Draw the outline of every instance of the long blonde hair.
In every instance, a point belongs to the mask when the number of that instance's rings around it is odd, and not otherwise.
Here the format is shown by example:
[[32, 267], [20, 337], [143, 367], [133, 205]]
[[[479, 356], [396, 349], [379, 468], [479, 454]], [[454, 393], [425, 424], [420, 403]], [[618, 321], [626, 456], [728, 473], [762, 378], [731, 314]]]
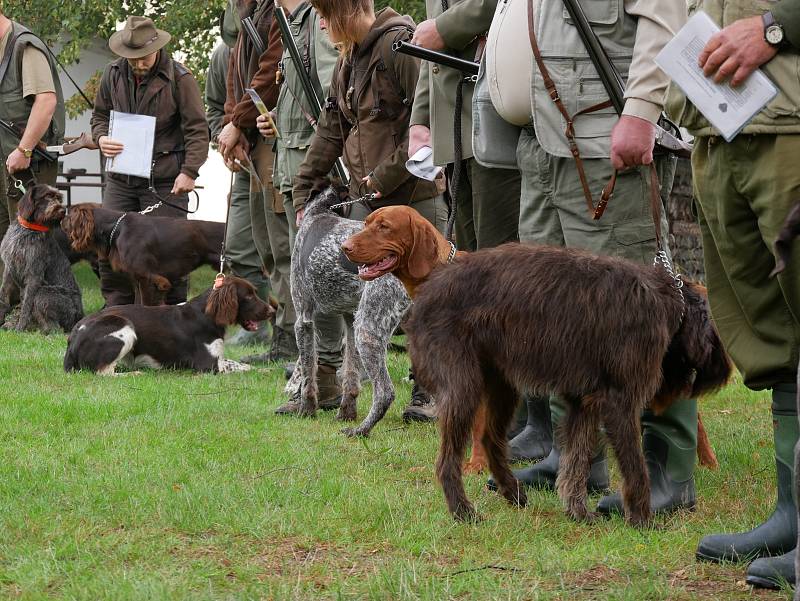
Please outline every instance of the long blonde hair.
[[362, 17], [374, 14], [374, 0], [311, 0], [311, 4], [325, 20], [328, 28], [339, 40], [338, 44], [341, 52], [347, 56], [351, 54], [353, 48], [358, 42], [358, 33], [352, 25], [360, 22]]

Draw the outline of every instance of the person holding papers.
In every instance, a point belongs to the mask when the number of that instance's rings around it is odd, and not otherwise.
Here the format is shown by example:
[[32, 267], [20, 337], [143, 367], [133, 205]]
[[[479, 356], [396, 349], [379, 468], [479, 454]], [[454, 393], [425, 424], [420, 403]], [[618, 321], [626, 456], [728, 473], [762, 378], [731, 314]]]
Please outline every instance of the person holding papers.
[[[200, 90], [192, 73], [180, 63], [172, 59], [165, 47], [171, 37], [169, 33], [156, 28], [151, 18], [129, 16], [122, 30], [115, 33], [109, 38], [109, 48], [121, 58], [106, 66], [100, 82], [91, 119], [92, 136], [106, 158], [118, 157], [124, 150], [124, 145], [109, 136], [111, 111], [155, 117], [155, 127], [150, 178], [107, 172], [103, 201], [103, 207], [123, 211], [140, 211], [166, 197], [169, 203], [184, 208], [188, 207], [188, 193], [192, 191], [201, 166], [206, 161], [209, 143], [208, 126]], [[134, 303], [134, 292], [126, 276], [113, 272], [107, 262], [100, 262], [101, 289], [107, 306]], [[166, 300], [171, 304], [185, 301], [188, 281], [184, 280], [173, 283]], [[186, 218], [186, 212], [164, 205], [151, 214]], [[155, 193], [149, 190], [152, 183]]]
[[794, 561], [797, 532], [797, 513], [793, 493], [794, 469], [793, 450], [799, 436], [796, 403], [800, 329], [800, 246], [795, 244], [792, 257], [783, 273], [774, 278], [769, 275], [775, 264], [772, 245], [790, 209], [800, 198], [800, 170], [796, 169], [800, 148], [800, 83], [798, 76], [800, 33], [800, 0], [766, 3], [753, 0], [704, 0], [693, 4], [696, 10], [704, 10], [722, 30], [713, 36], [700, 54], [699, 63], [707, 77], [739, 86], [759, 66], [778, 89], [777, 95], [728, 143], [709, 122], [676, 88], [671, 91], [669, 104], [672, 115], [695, 136], [692, 160], [697, 213], [702, 232], [705, 268], [711, 311], [723, 341], [749, 389], [771, 391], [777, 487], [777, 506], [765, 522], [749, 532], [706, 536], [698, 543], [697, 558], [710, 561], [754, 561], [747, 570], [747, 582], [756, 586], [777, 587], [781, 581], [795, 583]]

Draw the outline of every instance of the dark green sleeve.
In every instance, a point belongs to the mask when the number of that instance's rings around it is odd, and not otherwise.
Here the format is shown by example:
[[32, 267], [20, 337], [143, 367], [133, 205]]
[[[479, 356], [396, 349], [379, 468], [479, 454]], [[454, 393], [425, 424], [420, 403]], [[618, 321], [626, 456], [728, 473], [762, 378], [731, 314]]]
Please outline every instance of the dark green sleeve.
[[448, 48], [455, 50], [463, 50], [479, 35], [489, 30], [498, 0], [462, 0], [453, 5], [435, 19], [437, 29]]
[[784, 29], [787, 39], [795, 48], [800, 49], [800, 0], [781, 0], [771, 6], [771, 11], [775, 19]]

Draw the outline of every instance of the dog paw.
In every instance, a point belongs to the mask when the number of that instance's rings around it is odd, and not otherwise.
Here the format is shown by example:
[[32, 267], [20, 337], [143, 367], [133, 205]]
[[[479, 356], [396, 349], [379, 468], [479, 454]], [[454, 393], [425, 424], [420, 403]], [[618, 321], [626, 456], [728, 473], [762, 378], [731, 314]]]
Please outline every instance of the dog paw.
[[341, 430], [341, 434], [342, 433], [351, 438], [356, 437], [367, 437], [369, 434], [369, 430], [361, 427], [356, 427], [354, 428], [345, 428]]
[[481, 517], [470, 503], [466, 503], [458, 506], [451, 512], [456, 521], [475, 524], [481, 522]]
[[567, 515], [578, 522], [590, 524], [596, 521], [601, 516], [596, 512], [591, 512], [585, 507], [580, 508], [567, 509]]
[[298, 410], [297, 416], [301, 417], [312, 418], [316, 417], [316, 412], [317, 410], [315, 405], [302, 404]]
[[637, 528], [645, 528], [651, 526], [652, 520], [650, 514], [640, 513], [629, 513], [625, 515], [625, 521], [631, 526]]
[[479, 474], [484, 472], [488, 466], [486, 462], [482, 460], [470, 460], [465, 462], [463, 466], [463, 473], [472, 475], [473, 474]]
[[522, 486], [519, 482], [515, 482], [515, 487], [511, 490], [503, 493], [504, 498], [512, 505], [522, 508], [527, 507], [527, 496]]
[[347, 407], [341, 406], [337, 412], [335, 419], [342, 421], [356, 421], [357, 417], [357, 413], [355, 407]]

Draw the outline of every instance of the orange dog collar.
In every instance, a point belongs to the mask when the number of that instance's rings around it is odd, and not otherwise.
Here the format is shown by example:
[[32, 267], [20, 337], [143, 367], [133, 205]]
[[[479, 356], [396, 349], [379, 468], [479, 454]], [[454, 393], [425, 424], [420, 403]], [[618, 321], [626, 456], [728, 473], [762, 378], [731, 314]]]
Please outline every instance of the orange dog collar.
[[17, 216], [17, 220], [20, 225], [25, 228], [33, 231], [42, 232], [49, 232], [49, 227], [39, 224], [27, 221], [19, 216]]

